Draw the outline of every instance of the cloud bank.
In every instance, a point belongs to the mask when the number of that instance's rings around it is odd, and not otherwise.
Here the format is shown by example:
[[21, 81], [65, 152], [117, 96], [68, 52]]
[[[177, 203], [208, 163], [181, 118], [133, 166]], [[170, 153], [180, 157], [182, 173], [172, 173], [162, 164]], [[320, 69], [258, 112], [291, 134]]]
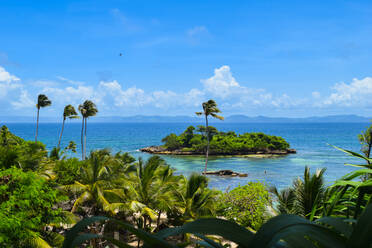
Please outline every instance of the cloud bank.
[[67, 104], [72, 104], [76, 106], [87, 99], [93, 100], [97, 105], [102, 115], [122, 115], [145, 114], [174, 115], [181, 114], [190, 115], [200, 108], [200, 103], [211, 98], [216, 100], [224, 112], [245, 114], [254, 113], [265, 110], [273, 112], [285, 109], [290, 111], [327, 110], [339, 110], [344, 112], [348, 109], [370, 109], [372, 102], [372, 78], [354, 79], [349, 83], [342, 82], [334, 84], [327, 95], [323, 96], [317, 91], [309, 92], [308, 97], [298, 97], [285, 94], [276, 94], [265, 89], [247, 87], [248, 84], [239, 82], [233, 75], [231, 68], [227, 64], [215, 69], [209, 78], [200, 79], [200, 87], [191, 89], [186, 92], [176, 92], [168, 90], [160, 90], [149, 92], [134, 85], [128, 86], [115, 80], [109, 81], [101, 81], [94, 85], [89, 85], [83, 82], [79, 82], [59, 76], [52, 80], [38, 80], [27, 83], [0, 66], [0, 102], [5, 108], [0, 111], [0, 115], [11, 115], [16, 112], [20, 115], [29, 113], [29, 110], [35, 107], [35, 101], [38, 94], [44, 93], [53, 101], [53, 108], [49, 108], [50, 114], [57, 113]]

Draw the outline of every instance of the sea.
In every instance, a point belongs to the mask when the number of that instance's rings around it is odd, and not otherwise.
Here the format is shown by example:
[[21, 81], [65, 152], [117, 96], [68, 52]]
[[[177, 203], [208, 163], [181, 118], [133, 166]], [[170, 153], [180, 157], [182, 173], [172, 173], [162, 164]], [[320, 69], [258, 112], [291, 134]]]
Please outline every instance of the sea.
[[[221, 157], [209, 157], [208, 170], [215, 170], [228, 169], [238, 172], [247, 173], [249, 177], [227, 177], [209, 176], [209, 187], [223, 190], [228, 190], [251, 181], [260, 181], [269, 186], [275, 186], [281, 189], [290, 186], [294, 179], [303, 176], [305, 166], [309, 166], [314, 173], [316, 169], [326, 168], [325, 177], [326, 184], [330, 184], [344, 175], [351, 172], [357, 168], [345, 164], [363, 162], [348, 155], [334, 148], [335, 146], [354, 151], [359, 153], [361, 146], [358, 140], [358, 135], [368, 127], [369, 123], [214, 123], [213, 126], [222, 131], [233, 131], [237, 133], [254, 132], [263, 132], [267, 134], [280, 136], [289, 142], [292, 148], [296, 149], [297, 153], [279, 157], [263, 158]], [[161, 139], [170, 133], [181, 134], [191, 123], [93, 123], [88, 122], [87, 135], [87, 150], [108, 148], [115, 152], [121, 151], [128, 152], [135, 157], [147, 159], [152, 155], [138, 151], [143, 147], [162, 144]], [[164, 160], [175, 169], [175, 173], [187, 176], [194, 172], [199, 173], [203, 171], [205, 160], [203, 156], [175, 156], [163, 155]], [[44, 143], [49, 150], [57, 145], [59, 133], [61, 128], [61, 123], [40, 123], [38, 140]], [[66, 122], [61, 146], [65, 147], [70, 141], [75, 141], [79, 151], [71, 156], [81, 156], [80, 145], [81, 124]], [[6, 123], [11, 132], [27, 140], [34, 140], [35, 123]]]

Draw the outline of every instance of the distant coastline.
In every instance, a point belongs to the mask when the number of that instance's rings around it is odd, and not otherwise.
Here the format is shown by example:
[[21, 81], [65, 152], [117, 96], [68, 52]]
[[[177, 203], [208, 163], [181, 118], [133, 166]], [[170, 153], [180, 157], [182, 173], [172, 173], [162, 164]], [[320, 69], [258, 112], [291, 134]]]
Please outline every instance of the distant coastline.
[[[372, 119], [372, 117], [366, 117], [355, 115], [341, 115], [321, 116], [305, 117], [301, 118], [254, 116], [254, 117], [243, 115], [233, 115], [225, 117], [224, 123], [369, 123]], [[92, 123], [100, 123], [104, 122], [109, 123], [203, 123], [204, 119], [191, 116], [153, 116], [137, 115], [135, 116], [98, 116], [89, 121]], [[34, 123], [36, 118], [33, 116], [0, 116], [0, 123]], [[41, 122], [50, 123], [60, 122], [60, 119], [53, 117], [44, 116]], [[217, 121], [211, 120], [211, 124]], [[72, 122], [79, 122], [78, 119]]]

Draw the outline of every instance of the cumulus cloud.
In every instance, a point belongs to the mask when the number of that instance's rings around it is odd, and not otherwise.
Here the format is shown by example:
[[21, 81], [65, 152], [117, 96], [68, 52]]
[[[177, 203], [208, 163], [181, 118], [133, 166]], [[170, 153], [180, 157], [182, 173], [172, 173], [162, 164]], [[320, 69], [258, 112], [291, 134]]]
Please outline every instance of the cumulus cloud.
[[[75, 87], [71, 86], [68, 86], [64, 88], [49, 87], [45, 87], [41, 92], [47, 95], [52, 99], [54, 100], [54, 103], [64, 103], [79, 104], [85, 100], [88, 99], [93, 99], [95, 95], [95, 91], [93, 87], [89, 86], [79, 86]], [[96, 101], [98, 100], [100, 99], [96, 99]]]
[[230, 72], [230, 67], [226, 65], [223, 66], [214, 70], [214, 75], [208, 79], [202, 80], [202, 82], [205, 88], [205, 90], [215, 96], [219, 97], [224, 98], [235, 92], [239, 91], [241, 88], [239, 84], [232, 75], [231, 70]]
[[4, 98], [7, 96], [10, 91], [21, 88], [21, 84], [19, 83], [20, 79], [14, 75], [11, 74], [2, 67], [0, 65], [0, 98]]
[[31, 99], [27, 91], [26, 90], [22, 90], [20, 95], [18, 101], [12, 101], [11, 104], [15, 109], [28, 108], [33, 108], [35, 106], [35, 102]]
[[354, 78], [350, 84], [348, 84], [343, 82], [335, 84], [332, 88], [333, 92], [324, 100], [323, 104], [327, 106], [331, 105], [346, 106], [366, 106], [372, 104], [372, 77], [367, 77], [361, 80]]
[[279, 111], [283, 109], [302, 110], [311, 108], [316, 109], [355, 107], [365, 107], [372, 106], [372, 78], [355, 79], [350, 83], [338, 83], [334, 85], [328, 95], [314, 91], [307, 97], [296, 98], [289, 95], [284, 92], [280, 94], [268, 91], [261, 88], [251, 87], [253, 82], [248, 83], [239, 81], [235, 78], [228, 64], [214, 69], [209, 78], [200, 80], [200, 86], [184, 92], [177, 92], [170, 90], [147, 91], [134, 85], [124, 85], [116, 80], [102, 81], [95, 85], [72, 80], [59, 76], [57, 81], [49, 80], [39, 80], [24, 84], [18, 83], [19, 78], [9, 73], [1, 66], [0, 100], [8, 99], [9, 107], [18, 110], [34, 107], [37, 94], [44, 93], [52, 100], [55, 111], [59, 111], [67, 104], [77, 105], [88, 99], [93, 100], [97, 105], [101, 113], [118, 115], [123, 114], [151, 113], [155, 114], [183, 114], [193, 112], [200, 108], [201, 102], [211, 99], [215, 99], [223, 111], [234, 113], [260, 113], [264, 110], [273, 111]]
[[5, 70], [6, 69], [0, 66], [0, 82], [4, 82], [8, 83], [16, 81], [20, 81], [20, 79], [19, 78], [15, 76], [10, 74], [10, 73]]

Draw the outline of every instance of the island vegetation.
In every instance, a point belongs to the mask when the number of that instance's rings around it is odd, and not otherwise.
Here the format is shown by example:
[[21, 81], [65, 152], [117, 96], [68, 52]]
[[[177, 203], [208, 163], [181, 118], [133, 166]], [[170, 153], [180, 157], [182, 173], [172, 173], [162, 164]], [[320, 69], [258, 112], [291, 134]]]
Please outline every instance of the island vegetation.
[[141, 151], [159, 154], [192, 155], [203, 155], [208, 148], [210, 155], [255, 155], [259, 154], [274, 155], [282, 155], [290, 153], [295, 153], [295, 150], [291, 149], [289, 143], [279, 136], [267, 135], [263, 133], [251, 133], [237, 134], [233, 131], [226, 132], [218, 131], [215, 127], [211, 126], [208, 127], [208, 132], [205, 126], [200, 125], [195, 128], [194, 126], [189, 126], [184, 132], [179, 135], [172, 133], [163, 138], [162, 141], [165, 144], [161, 146], [154, 146], [142, 149]]
[[[90, 151], [88, 155], [81, 160], [76, 157], [76, 144], [70, 141], [66, 147], [56, 147], [49, 152], [41, 141], [27, 141], [13, 134], [6, 126], [1, 126], [0, 134], [0, 247], [65, 247], [103, 247], [252, 247], [371, 247], [372, 241], [372, 166], [371, 152], [372, 142], [372, 126], [359, 136], [362, 146], [362, 153], [335, 148], [363, 161], [355, 166], [362, 167], [342, 177], [331, 185], [326, 185], [323, 178], [324, 169], [312, 172], [306, 167], [302, 178], [295, 179], [291, 187], [280, 190], [260, 182], [252, 182], [224, 192], [208, 187], [208, 178], [195, 172], [187, 177], [175, 173], [174, 169], [158, 156], [153, 156], [146, 160], [136, 159], [126, 152], [113, 153], [108, 149]], [[228, 140], [232, 138], [231, 144], [245, 144], [236, 141], [244, 137], [253, 142], [251, 147], [259, 147], [264, 150], [273, 145], [272, 150], [288, 149], [289, 145], [281, 138], [259, 134], [249, 134], [237, 135], [231, 132], [226, 133], [218, 132], [215, 128], [208, 126], [208, 131], [199, 126], [200, 133], [194, 134], [195, 128], [190, 128], [174, 139], [184, 145], [186, 140], [191, 147], [179, 147], [193, 149], [191, 139], [200, 140], [201, 152], [207, 143], [205, 135], [210, 135], [210, 153], [215, 150], [214, 142], [218, 137], [228, 144]], [[86, 119], [98, 112], [93, 102], [86, 102], [79, 110], [83, 118], [82, 146], [85, 146]]]

